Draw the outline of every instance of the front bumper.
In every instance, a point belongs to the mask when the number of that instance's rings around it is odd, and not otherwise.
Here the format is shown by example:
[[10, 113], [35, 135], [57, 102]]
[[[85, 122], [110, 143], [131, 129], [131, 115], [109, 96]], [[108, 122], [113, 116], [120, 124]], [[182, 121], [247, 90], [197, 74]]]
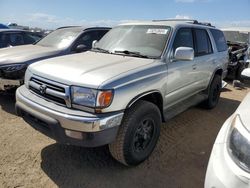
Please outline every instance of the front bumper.
[[207, 169], [205, 181], [205, 188], [233, 188], [237, 187], [242, 188], [250, 188], [250, 174], [241, 169], [232, 159], [229, 154], [227, 149], [226, 136], [227, 135], [230, 128], [230, 124], [231, 119], [229, 118], [224, 124], [221, 129], [217, 137], [211, 153], [209, 163]]
[[52, 138], [61, 143], [67, 144], [78, 145], [86, 147], [94, 147], [104, 145], [110, 143], [115, 140], [119, 126], [123, 117], [123, 112], [118, 112], [98, 115], [85, 112], [77, 110], [69, 109], [65, 107], [58, 105], [41, 98], [30, 92], [25, 86], [22, 86], [17, 89], [16, 94], [16, 110], [18, 115], [22, 117], [29, 124], [34, 128], [46, 135]]
[[18, 87], [23, 84], [23, 79], [11, 80], [13, 79], [6, 79], [0, 78], [0, 91], [4, 91], [10, 89], [14, 87]]

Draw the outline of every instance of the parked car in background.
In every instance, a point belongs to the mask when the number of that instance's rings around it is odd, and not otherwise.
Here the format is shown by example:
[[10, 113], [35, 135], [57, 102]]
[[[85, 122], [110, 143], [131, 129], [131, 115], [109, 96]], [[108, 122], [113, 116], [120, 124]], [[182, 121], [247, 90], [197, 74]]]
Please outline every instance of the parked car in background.
[[229, 49], [229, 58], [228, 73], [227, 78], [232, 79], [241, 80], [241, 72], [246, 68], [247, 68], [250, 62], [250, 28], [226, 28], [228, 29], [223, 29], [224, 34], [226, 38]]
[[24, 74], [27, 66], [37, 61], [45, 59], [69, 54], [82, 52], [91, 49], [93, 41], [101, 39], [104, 34], [110, 30], [110, 28], [102, 27], [85, 28], [81, 27], [64, 27], [56, 30], [52, 32], [34, 44], [30, 45], [18, 46], [10, 48], [0, 49], [0, 90], [5, 90], [10, 89], [14, 87], [20, 86], [23, 82]]
[[33, 127], [48, 136], [62, 143], [90, 147], [94, 147], [109, 144], [109, 149], [113, 157], [124, 165], [136, 165], [148, 158], [154, 149], [159, 137], [161, 123], [169, 119], [188, 108], [201, 102], [205, 108], [214, 108], [219, 101], [221, 88], [221, 81], [225, 77], [227, 70], [228, 55], [226, 42], [222, 32], [209, 24], [201, 23], [195, 20], [158, 20], [154, 21], [129, 23], [120, 25], [109, 31], [98, 43], [94, 43], [92, 50], [85, 53], [53, 58], [41, 61], [32, 65], [27, 69], [25, 77], [25, 85], [18, 88], [16, 92], [16, 105], [17, 113]]
[[11, 29], [18, 29], [25, 30], [29, 30], [29, 27], [27, 26], [18, 25], [17, 23], [11, 23], [11, 22], [6, 25]]
[[32, 44], [41, 39], [43, 36], [39, 34], [28, 31], [16, 29], [0, 29], [0, 48], [10, 47], [23, 45]]
[[[211, 154], [209, 162], [207, 169], [205, 183], [205, 188], [249, 188], [250, 178], [250, 113], [250, 94], [249, 92], [237, 109], [226, 121], [222, 127], [215, 141]], [[250, 80], [250, 68], [246, 68], [242, 73], [242, 78]]]
[[5, 25], [0, 23], [0, 29], [9, 29], [9, 27]]

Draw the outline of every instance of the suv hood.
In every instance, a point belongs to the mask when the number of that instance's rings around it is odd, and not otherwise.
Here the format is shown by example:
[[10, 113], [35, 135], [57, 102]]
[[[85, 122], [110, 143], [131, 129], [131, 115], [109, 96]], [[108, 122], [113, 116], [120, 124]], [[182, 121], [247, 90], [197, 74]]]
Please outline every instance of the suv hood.
[[98, 88], [103, 82], [113, 78], [119, 75], [129, 71], [154, 62], [156, 60], [149, 59], [145, 59], [141, 58], [118, 55], [107, 54], [89, 51], [89, 52], [82, 53], [65, 56], [44, 60], [30, 66], [29, 69], [32, 73], [45, 78], [62, 83], [69, 85], [74, 85], [93, 88]]
[[58, 49], [49, 47], [45, 47], [37, 45], [21, 45], [23, 46], [19, 46], [1, 49], [0, 52], [0, 65], [15, 63], [25, 63], [25, 62], [29, 63], [29, 61], [40, 60], [47, 57], [56, 55], [57, 54], [61, 52]]

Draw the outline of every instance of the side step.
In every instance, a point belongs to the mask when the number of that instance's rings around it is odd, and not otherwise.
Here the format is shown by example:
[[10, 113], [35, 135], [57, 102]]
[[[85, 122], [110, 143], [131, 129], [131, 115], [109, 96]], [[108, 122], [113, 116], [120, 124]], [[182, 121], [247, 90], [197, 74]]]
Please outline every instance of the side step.
[[206, 99], [207, 99], [207, 95], [203, 94], [205, 93], [200, 93], [195, 95], [194, 95], [170, 107], [165, 110], [164, 111], [164, 118], [166, 122], [168, 120], [183, 112], [189, 108], [197, 105]]

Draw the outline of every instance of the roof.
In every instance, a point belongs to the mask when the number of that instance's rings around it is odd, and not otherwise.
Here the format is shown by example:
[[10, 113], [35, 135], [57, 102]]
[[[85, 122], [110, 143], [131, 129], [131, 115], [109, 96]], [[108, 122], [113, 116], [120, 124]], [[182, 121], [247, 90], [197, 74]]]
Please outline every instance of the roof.
[[164, 20], [160, 20], [144, 21], [136, 21], [127, 23], [119, 24], [122, 25], [163, 25], [172, 27], [176, 27], [180, 25], [194, 26], [214, 28], [210, 23], [203, 22], [199, 22], [196, 20], [184, 19], [168, 19]]
[[76, 26], [63, 26], [65, 27], [60, 27], [56, 29], [66, 29], [80, 31], [88, 30], [93, 29], [112, 29], [109, 27], [90, 27]]
[[14, 29], [0, 29], [0, 32], [6, 32], [4, 31], [13, 32], [18, 31], [31, 32], [28, 30]]

